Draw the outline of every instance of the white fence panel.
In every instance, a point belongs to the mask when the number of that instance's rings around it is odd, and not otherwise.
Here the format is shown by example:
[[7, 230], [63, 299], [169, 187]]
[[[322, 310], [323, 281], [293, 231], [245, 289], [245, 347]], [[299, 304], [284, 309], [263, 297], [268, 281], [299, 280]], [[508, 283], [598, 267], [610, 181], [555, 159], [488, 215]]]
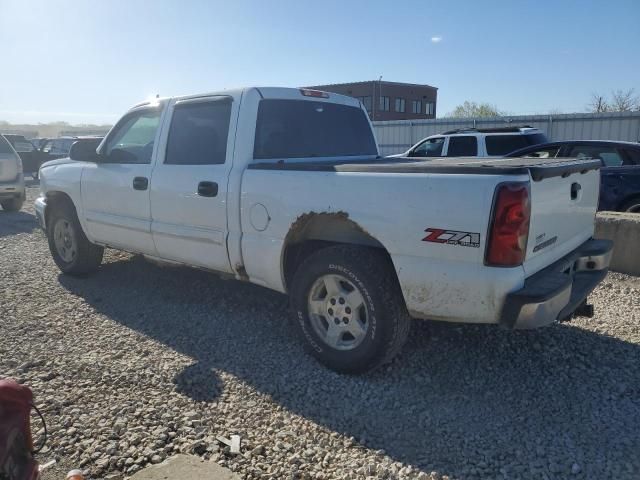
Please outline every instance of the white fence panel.
[[381, 155], [401, 153], [425, 137], [460, 128], [485, 127], [497, 127], [513, 125], [527, 125], [537, 128], [546, 133], [551, 141], [582, 139], [614, 140], [640, 142], [640, 112], [624, 112], [620, 113], [539, 115], [527, 116], [512, 116], [492, 118], [461, 119], [449, 118], [426, 120], [383, 121], [373, 123]]

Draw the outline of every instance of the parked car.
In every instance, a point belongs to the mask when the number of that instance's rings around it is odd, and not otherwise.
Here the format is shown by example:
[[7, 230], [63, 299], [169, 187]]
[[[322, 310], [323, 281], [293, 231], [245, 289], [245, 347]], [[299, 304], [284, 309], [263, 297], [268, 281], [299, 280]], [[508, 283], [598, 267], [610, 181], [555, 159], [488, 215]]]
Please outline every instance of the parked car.
[[32, 138], [29, 140], [32, 144], [36, 150], [40, 151], [41, 149], [44, 145], [49, 139], [44, 137], [35, 137], [37, 138]]
[[503, 156], [514, 150], [533, 145], [547, 142], [546, 135], [539, 130], [528, 126], [515, 127], [487, 128], [471, 128], [451, 130], [438, 135], [432, 135], [422, 140], [405, 152], [390, 157], [498, 157]]
[[25, 188], [21, 158], [8, 140], [2, 135], [0, 135], [0, 205], [4, 211], [17, 211], [21, 209], [25, 199]]
[[21, 158], [23, 171], [31, 174], [35, 177], [40, 166], [39, 153], [30, 141], [25, 138], [25, 136], [17, 134], [2, 134], [9, 142]]
[[104, 246], [139, 253], [155, 259], [206, 269], [289, 294], [294, 324], [307, 350], [329, 368], [352, 373], [367, 371], [392, 359], [408, 337], [410, 317], [469, 323], [501, 324], [513, 328], [532, 328], [592, 312], [585, 299], [606, 274], [611, 253], [611, 241], [593, 239], [600, 162], [592, 160], [501, 159], [484, 164], [473, 159], [439, 159], [431, 161], [380, 158], [366, 110], [356, 98], [307, 89], [251, 88], [209, 94], [160, 99], [135, 106], [118, 121], [96, 151], [72, 147], [71, 162], [45, 164], [41, 170], [41, 195], [35, 202], [36, 214], [47, 235], [52, 257], [63, 273], [81, 276], [100, 267]]
[[547, 143], [519, 150], [507, 155], [511, 157], [524, 157], [551, 158], [562, 157], [589, 158], [598, 160], [602, 163], [600, 197], [598, 210], [622, 211], [640, 213], [640, 143], [613, 141], [587, 140], [573, 140]]
[[[40, 150], [40, 157], [39, 166], [52, 160], [59, 159], [68, 159], [71, 148], [74, 143], [78, 141], [87, 142], [91, 145], [95, 145], [94, 148], [98, 146], [103, 137], [99, 136], [67, 136], [51, 139], [47, 139]], [[34, 175], [36, 179], [38, 174]]]
[[[82, 137], [74, 137], [71, 148], [76, 147], [76, 152], [80, 152], [84, 155], [88, 155], [95, 152], [104, 137], [98, 136], [84, 136]], [[57, 165], [65, 163], [74, 162], [68, 155], [63, 157], [55, 155], [53, 159], [45, 161], [41, 166], [41, 167], [52, 165]]]

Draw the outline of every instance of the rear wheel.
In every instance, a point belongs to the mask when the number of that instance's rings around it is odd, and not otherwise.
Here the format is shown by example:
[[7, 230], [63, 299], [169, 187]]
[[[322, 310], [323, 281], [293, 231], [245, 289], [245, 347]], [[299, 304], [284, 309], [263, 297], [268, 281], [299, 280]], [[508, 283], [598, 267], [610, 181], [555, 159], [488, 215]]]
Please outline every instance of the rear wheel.
[[323, 364], [329, 368], [342, 373], [361, 373], [372, 370], [389, 361], [400, 351], [408, 336], [411, 320], [406, 309], [393, 267], [383, 253], [375, 249], [350, 246], [336, 246], [323, 249], [311, 255], [298, 269], [292, 281], [291, 302], [295, 317], [295, 322], [307, 350]]
[[79, 222], [74, 208], [68, 205], [62, 205], [55, 208], [49, 217], [47, 227], [48, 244], [54, 261], [62, 272], [71, 275], [81, 275], [89, 273], [97, 269], [102, 260], [104, 249], [90, 242], [85, 235]]
[[11, 212], [15, 212], [19, 211], [22, 207], [24, 203], [24, 199], [22, 197], [18, 197], [0, 202], [1, 207], [2, 206], [3, 210]]

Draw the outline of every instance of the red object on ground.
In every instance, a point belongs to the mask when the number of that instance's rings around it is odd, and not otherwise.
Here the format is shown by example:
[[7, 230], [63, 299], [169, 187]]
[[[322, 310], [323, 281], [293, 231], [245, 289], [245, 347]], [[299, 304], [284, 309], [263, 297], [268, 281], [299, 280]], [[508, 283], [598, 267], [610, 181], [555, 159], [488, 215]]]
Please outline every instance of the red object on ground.
[[0, 380], [0, 478], [6, 478], [10, 480], [37, 480], [39, 476], [38, 465], [33, 456], [33, 443], [30, 424], [30, 413], [32, 406], [33, 395], [30, 389], [10, 379]]

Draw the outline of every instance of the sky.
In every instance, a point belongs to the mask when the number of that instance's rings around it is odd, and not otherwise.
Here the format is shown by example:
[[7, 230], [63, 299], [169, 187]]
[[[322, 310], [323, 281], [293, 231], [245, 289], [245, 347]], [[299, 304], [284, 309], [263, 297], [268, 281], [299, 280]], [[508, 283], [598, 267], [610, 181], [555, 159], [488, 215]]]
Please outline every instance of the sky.
[[438, 86], [438, 116], [443, 116], [466, 100], [490, 103], [511, 114], [587, 111], [592, 93], [634, 88], [640, 95], [640, 0], [540, 0], [532, 1], [330, 0], [318, 1], [252, 0], [178, 0], [0, 0], [0, 120], [29, 123], [63, 121], [74, 124], [112, 123], [132, 105], [157, 94], [167, 96], [215, 91], [242, 86], [299, 86], [379, 79]]

